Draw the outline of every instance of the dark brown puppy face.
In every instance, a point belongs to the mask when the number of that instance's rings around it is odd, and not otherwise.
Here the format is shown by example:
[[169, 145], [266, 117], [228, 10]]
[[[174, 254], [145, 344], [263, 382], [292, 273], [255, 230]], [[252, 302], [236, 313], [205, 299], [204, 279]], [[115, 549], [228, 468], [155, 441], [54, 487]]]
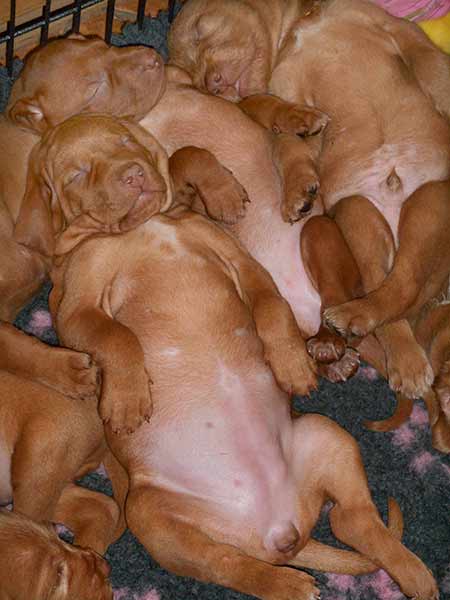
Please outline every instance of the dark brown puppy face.
[[235, 101], [250, 95], [266, 91], [270, 74], [271, 53], [269, 34], [257, 12], [240, 0], [189, 0], [175, 19], [169, 34], [170, 62], [182, 68], [190, 74], [196, 87]]
[[22, 72], [13, 87], [6, 113], [10, 119], [19, 126], [41, 133], [47, 129], [78, 113], [104, 113], [126, 118], [140, 119], [157, 103], [165, 88], [165, 73], [162, 58], [152, 49], [141, 46], [124, 48], [110, 47], [99, 38], [85, 38], [81, 35], [53, 41], [29, 55]]
[[168, 160], [165, 152], [152, 136], [136, 124], [119, 120], [103, 115], [79, 115], [68, 120], [49, 132], [34, 150], [31, 156], [26, 190], [15, 232], [18, 241], [49, 256], [53, 254], [55, 237], [75, 221], [81, 234], [84, 227], [91, 232], [120, 233], [136, 227], [158, 212], [163, 212], [170, 207], [172, 200], [171, 185], [168, 172]]

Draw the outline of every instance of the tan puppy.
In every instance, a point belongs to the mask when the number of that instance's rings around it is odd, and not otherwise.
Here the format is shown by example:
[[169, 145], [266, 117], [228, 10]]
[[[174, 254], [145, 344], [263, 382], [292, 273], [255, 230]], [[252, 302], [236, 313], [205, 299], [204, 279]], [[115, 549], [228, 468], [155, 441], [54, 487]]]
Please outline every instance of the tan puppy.
[[[438, 598], [436, 585], [429, 571], [382, 523], [373, 505], [356, 443], [343, 429], [324, 417], [311, 414], [291, 422], [286, 392], [296, 391], [304, 378], [300, 349], [303, 342], [288, 304], [282, 299], [267, 272], [244, 251], [230, 235], [200, 215], [179, 208], [138, 224], [139, 216], [126, 194], [119, 197], [108, 180], [96, 176], [64, 188], [65, 177], [80, 164], [97, 174], [110, 167], [118, 175], [132, 160], [141, 166], [144, 182], [155, 175], [155, 161], [163, 157], [137, 129], [126, 132], [129, 153], [120, 159], [115, 156], [124, 139], [124, 125], [110, 119], [85, 116], [66, 121], [43, 140], [36, 159], [41, 169], [30, 173], [30, 189], [44, 201], [43, 182], [52, 188], [52, 206], [58, 205], [68, 227], [60, 233], [55, 250], [60, 257], [51, 302], [59, 334], [66, 343], [91, 352], [104, 368], [104, 379], [112, 383], [103, 393], [114, 393], [117, 386], [130, 395], [140, 394], [137, 388], [125, 389], [121, 380], [125, 372], [129, 383], [141, 384], [144, 396], [149, 386], [141, 375], [147, 371], [152, 378], [153, 416], [132, 436], [109, 436], [109, 441], [129, 475], [129, 488], [121, 482], [119, 496], [126, 499], [127, 524], [162, 566], [184, 575], [218, 583], [267, 600], [313, 599], [319, 595], [312, 576], [280, 565], [305, 565], [355, 573], [382, 566], [395, 578], [408, 596], [424, 599]], [[335, 535], [368, 556], [333, 549], [310, 540], [310, 533], [324, 503], [331, 498], [335, 504], [329, 515]], [[83, 211], [74, 219], [70, 208], [74, 197], [81, 192], [93, 218]], [[147, 198], [139, 213], [145, 218], [155, 205], [167, 206], [158, 194]], [[141, 142], [157, 153], [144, 165]], [[136, 225], [136, 229], [119, 232], [123, 219]], [[106, 216], [102, 211], [106, 197], [114, 208]]]
[[13, 502], [15, 510], [35, 520], [50, 520], [63, 523], [74, 532], [76, 543], [93, 548], [100, 553], [104, 552], [114, 537], [119, 518], [119, 510], [113, 499], [105, 495], [77, 486], [73, 482], [99, 466], [102, 461], [114, 463], [107, 453], [102, 424], [97, 413], [97, 400], [95, 396], [81, 400], [74, 400], [37, 383], [0, 371], [0, 387], [2, 399], [0, 405], [0, 507]]
[[[70, 116], [82, 112], [103, 112], [126, 117], [139, 118], [146, 114], [163, 92], [165, 82], [161, 58], [151, 49], [143, 47], [125, 48], [111, 48], [99, 39], [88, 39], [75, 35], [65, 39], [55, 40], [30, 54], [18, 79], [14, 84], [5, 114], [0, 116], [0, 252], [2, 259], [0, 266], [0, 319], [10, 321], [39, 288], [48, 272], [49, 262], [48, 249], [39, 245], [38, 253], [30, 251], [13, 240], [13, 229], [18, 217], [25, 188], [26, 170], [29, 153], [43, 131]], [[20, 232], [23, 239], [40, 236], [40, 232], [28, 224], [22, 226]]]
[[450, 259], [450, 150], [450, 126], [445, 116], [450, 114], [450, 58], [436, 48], [420, 30], [412, 24], [390, 16], [377, 6], [364, 0], [335, 0], [303, 5], [296, 0], [229, 2], [189, 0], [177, 18], [170, 33], [171, 61], [189, 71], [198, 87], [234, 100], [253, 94], [270, 91], [288, 102], [323, 109], [331, 118], [325, 134], [321, 165], [321, 188], [326, 211], [334, 212], [362, 274], [367, 297], [325, 310], [325, 320], [344, 334], [362, 336], [374, 330], [387, 352], [387, 367], [392, 387], [410, 396], [419, 396], [429, 388], [433, 375], [431, 367], [406, 321], [383, 326], [403, 316], [415, 318], [423, 305], [446, 285]]
[[112, 600], [112, 591], [108, 582], [109, 568], [106, 562], [93, 551], [70, 545], [58, 538], [52, 526], [38, 523], [24, 516], [0, 509], [0, 600], [91, 600]]

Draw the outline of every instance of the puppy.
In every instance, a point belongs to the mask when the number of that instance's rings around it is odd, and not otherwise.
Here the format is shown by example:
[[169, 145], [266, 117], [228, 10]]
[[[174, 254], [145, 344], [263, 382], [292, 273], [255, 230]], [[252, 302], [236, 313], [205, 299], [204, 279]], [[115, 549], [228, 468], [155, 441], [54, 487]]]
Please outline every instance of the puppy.
[[72, 399], [38, 383], [0, 371], [0, 387], [2, 398], [0, 405], [0, 507], [12, 502], [15, 510], [37, 521], [48, 520], [63, 523], [73, 531], [76, 543], [103, 553], [111, 542], [119, 525], [119, 511], [116, 502], [106, 495], [75, 485], [75, 481], [98, 467], [102, 461], [119, 470], [107, 451], [102, 422], [97, 415], [97, 399], [94, 395], [81, 401]]
[[112, 600], [112, 592], [108, 579], [109, 567], [101, 557], [91, 550], [69, 545], [61, 540], [56, 534], [52, 526], [36, 522], [22, 515], [0, 509], [0, 599], [5, 600], [41, 600], [45, 598], [49, 600]]
[[[56, 243], [57, 262], [51, 304], [59, 334], [68, 345], [91, 352], [104, 368], [104, 396], [119, 391], [134, 398], [147, 395], [149, 375], [152, 380], [153, 416], [133, 436], [113, 435], [108, 427], [108, 440], [130, 479], [119, 495], [126, 500], [126, 516], [129, 527], [162, 566], [184, 575], [218, 583], [264, 599], [318, 598], [319, 592], [310, 575], [281, 565], [316, 567], [354, 573], [384, 567], [410, 598], [437, 599], [437, 588], [431, 573], [382, 523], [371, 499], [357, 444], [344, 430], [323, 416], [308, 415], [292, 421], [286, 396], [303, 384], [302, 338], [288, 304], [282, 299], [269, 275], [229, 234], [200, 215], [181, 208], [169, 209], [167, 198], [153, 184], [164, 157], [148, 136], [106, 117], [79, 117], [66, 121], [45, 138], [38, 150], [41, 169], [30, 173], [30, 192], [49, 202], [43, 191], [44, 180], [52, 191], [51, 205], [62, 214], [64, 225]], [[326, 500], [333, 499], [330, 521], [337, 537], [366, 555], [329, 548], [310, 540], [310, 533]], [[132, 165], [140, 165], [140, 194], [146, 193], [138, 207], [112, 184]], [[81, 166], [94, 176], [81, 175], [70, 189], [65, 183]], [[84, 204], [74, 219], [74, 199], [82, 194]], [[157, 206], [167, 211], [145, 220]], [[127, 152], [117, 157], [125, 135]], [[135, 229], [123, 228], [123, 223], [134, 223]], [[143, 154], [143, 142], [153, 155]], [[393, 527], [398, 530], [397, 510]]]
[[[151, 49], [143, 47], [123, 48], [108, 47], [102, 40], [93, 38], [88, 40], [76, 34], [64, 39], [58, 39], [34, 51], [27, 57], [25, 65], [13, 87], [4, 115], [0, 115], [0, 153], [2, 157], [0, 168], [0, 250], [2, 257], [0, 268], [0, 319], [10, 321], [39, 288], [48, 273], [49, 257], [45, 247], [38, 253], [27, 250], [13, 238], [14, 225], [17, 221], [25, 188], [27, 162], [31, 149], [45, 130], [74, 114], [82, 112], [105, 112], [115, 115], [138, 119], [147, 113], [163, 92], [165, 83], [161, 58]], [[21, 235], [25, 240], [39, 234], [32, 229], [21, 228]]]
[[[441, 293], [448, 277], [450, 257], [450, 154], [449, 150], [450, 128], [447, 117], [450, 113], [450, 58], [433, 45], [415, 25], [389, 15], [371, 2], [355, 0], [338, 0], [301, 4], [294, 0], [266, 3], [257, 1], [224, 3], [216, 1], [189, 0], [175, 20], [170, 36], [171, 62], [188, 71], [200, 88], [236, 101], [250, 95], [269, 92], [288, 102], [324, 111], [330, 116], [321, 157], [321, 191], [326, 211], [334, 214], [361, 272], [366, 296], [325, 310], [324, 317], [328, 324], [347, 336], [363, 336], [374, 330], [386, 352], [389, 377], [392, 387], [410, 397], [417, 397], [427, 391], [433, 380], [433, 371], [422, 348], [417, 344], [409, 324], [403, 318], [415, 319], [426, 302]], [[244, 29], [253, 35], [241, 35]]]

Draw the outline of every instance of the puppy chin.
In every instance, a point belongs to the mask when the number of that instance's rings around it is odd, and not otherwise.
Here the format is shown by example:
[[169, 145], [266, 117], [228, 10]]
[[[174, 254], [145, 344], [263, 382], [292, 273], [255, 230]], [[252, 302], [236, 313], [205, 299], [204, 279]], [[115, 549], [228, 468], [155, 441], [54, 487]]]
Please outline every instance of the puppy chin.
[[167, 210], [166, 205], [166, 191], [157, 192], [153, 191], [142, 193], [133, 208], [128, 213], [119, 223], [119, 228], [121, 232], [125, 232], [135, 228], [144, 223], [155, 215]]

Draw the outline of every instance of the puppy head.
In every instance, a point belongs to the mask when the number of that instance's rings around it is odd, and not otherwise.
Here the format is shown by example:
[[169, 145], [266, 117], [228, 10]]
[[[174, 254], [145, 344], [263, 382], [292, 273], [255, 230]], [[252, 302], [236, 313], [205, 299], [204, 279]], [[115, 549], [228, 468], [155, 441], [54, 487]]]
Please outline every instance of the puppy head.
[[136, 227], [157, 213], [167, 211], [172, 202], [172, 192], [168, 169], [167, 154], [155, 139], [137, 124], [103, 115], [79, 115], [69, 119], [49, 132], [34, 149], [30, 157], [26, 189], [15, 231], [16, 241], [51, 257], [55, 250], [55, 237], [71, 226], [81, 236], [94, 233], [120, 233]]
[[[35, 522], [25, 516], [7, 511], [0, 511], [0, 564], [2, 575], [2, 590], [9, 597], [19, 600], [32, 600], [44, 598], [51, 600], [112, 600], [112, 591], [108, 579], [110, 568], [104, 559], [91, 550], [67, 544], [56, 535], [53, 526]], [[4, 573], [13, 573], [12, 578], [5, 577]]]
[[177, 15], [169, 33], [170, 62], [190, 73], [194, 86], [236, 102], [249, 95], [266, 92], [271, 72], [271, 58], [270, 35], [258, 12], [240, 0], [230, 0], [226, 2], [219, 0], [190, 0]]
[[6, 112], [7, 117], [18, 126], [41, 134], [47, 129], [78, 113], [104, 113], [126, 118], [140, 119], [157, 103], [165, 89], [166, 78], [162, 58], [152, 49], [142, 46], [121, 48], [109, 46], [99, 38], [85, 38], [79, 34], [62, 39], [56, 39], [29, 54], [19, 78], [13, 86]]

